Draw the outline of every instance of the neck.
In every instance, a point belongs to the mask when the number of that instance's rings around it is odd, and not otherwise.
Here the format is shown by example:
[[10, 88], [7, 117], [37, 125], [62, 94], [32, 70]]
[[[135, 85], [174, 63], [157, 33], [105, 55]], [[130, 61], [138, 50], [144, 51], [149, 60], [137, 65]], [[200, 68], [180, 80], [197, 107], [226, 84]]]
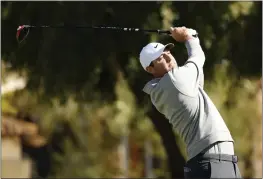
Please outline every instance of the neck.
[[158, 74], [153, 74], [153, 77], [156, 78], [162, 78], [166, 73], [162, 75]]

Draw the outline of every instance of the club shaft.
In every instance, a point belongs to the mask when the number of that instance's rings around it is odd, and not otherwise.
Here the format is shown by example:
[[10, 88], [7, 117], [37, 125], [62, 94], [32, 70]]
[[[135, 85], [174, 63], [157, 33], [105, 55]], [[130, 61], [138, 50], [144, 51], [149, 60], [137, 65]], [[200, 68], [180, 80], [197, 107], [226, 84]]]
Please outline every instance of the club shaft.
[[120, 31], [135, 32], [146, 32], [153, 33], [166, 34], [170, 34], [170, 31], [166, 30], [157, 30], [159, 29], [151, 30], [147, 29], [131, 28], [116, 27], [100, 26], [85, 26], [73, 25], [75, 26], [69, 25], [53, 26], [48, 26], [44, 25], [38, 26], [28, 25], [24, 25], [24, 28], [80, 28], [97, 29], [104, 29]]

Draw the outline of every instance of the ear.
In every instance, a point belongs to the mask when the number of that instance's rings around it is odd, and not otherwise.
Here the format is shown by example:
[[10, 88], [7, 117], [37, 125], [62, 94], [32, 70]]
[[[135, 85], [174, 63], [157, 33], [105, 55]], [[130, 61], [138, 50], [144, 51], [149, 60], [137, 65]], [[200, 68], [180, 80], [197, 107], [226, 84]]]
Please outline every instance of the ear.
[[147, 68], [146, 66], [146, 71], [149, 73], [153, 74], [154, 72], [154, 68], [152, 66], [148, 66]]

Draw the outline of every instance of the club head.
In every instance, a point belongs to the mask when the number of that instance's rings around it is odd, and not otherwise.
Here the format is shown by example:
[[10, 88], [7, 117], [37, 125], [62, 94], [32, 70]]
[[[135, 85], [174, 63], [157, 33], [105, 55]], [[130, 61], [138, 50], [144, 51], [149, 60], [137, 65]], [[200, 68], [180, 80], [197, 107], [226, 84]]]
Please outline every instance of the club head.
[[17, 30], [16, 37], [16, 38], [19, 44], [20, 43], [21, 43], [25, 40], [29, 33], [30, 28], [24, 25], [20, 26], [19, 26]]

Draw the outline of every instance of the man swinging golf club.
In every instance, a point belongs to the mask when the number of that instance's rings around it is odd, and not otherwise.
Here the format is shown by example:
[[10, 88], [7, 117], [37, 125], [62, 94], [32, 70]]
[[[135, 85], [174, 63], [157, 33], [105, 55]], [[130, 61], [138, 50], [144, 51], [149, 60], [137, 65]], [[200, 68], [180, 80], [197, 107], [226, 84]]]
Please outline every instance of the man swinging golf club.
[[140, 62], [143, 68], [155, 78], [148, 82], [142, 90], [149, 95], [151, 100], [156, 109], [166, 117], [183, 139], [187, 147], [188, 160], [185, 166], [184, 171], [185, 178], [242, 178], [237, 163], [237, 156], [234, 155], [233, 139], [222, 117], [213, 103], [204, 90], [203, 87], [204, 82], [203, 67], [205, 60], [205, 56], [199, 42], [200, 42], [195, 30], [182, 27], [174, 28], [170, 28], [171, 35], [176, 41], [185, 43], [188, 54], [188, 59], [184, 65], [179, 68], [174, 57], [169, 51], [174, 45], [171, 43], [164, 45], [160, 43], [150, 43], [143, 48], [140, 54]]

